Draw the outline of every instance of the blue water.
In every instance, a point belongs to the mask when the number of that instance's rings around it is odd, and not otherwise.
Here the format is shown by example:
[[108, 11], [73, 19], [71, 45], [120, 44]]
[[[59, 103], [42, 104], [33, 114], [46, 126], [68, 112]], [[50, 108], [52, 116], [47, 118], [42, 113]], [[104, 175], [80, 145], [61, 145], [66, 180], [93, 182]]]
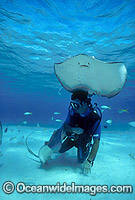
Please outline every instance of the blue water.
[[[95, 197], [88, 194], [24, 194], [18, 194], [15, 192], [11, 195], [6, 195], [2, 190], [2, 184], [6, 181], [11, 181], [15, 183], [22, 181], [28, 184], [53, 184], [66, 182], [87, 185], [109, 185], [130, 184], [134, 186], [135, 175], [134, 171], [135, 161], [135, 156], [134, 149], [135, 139], [134, 128], [128, 125], [129, 122], [135, 121], [135, 0], [29, 0], [0, 0], [0, 119], [3, 125], [3, 142], [0, 146], [0, 199], [17, 200], [22, 199], [33, 200], [31, 199], [67, 200], [72, 199], [107, 200], [135, 200], [135, 191], [131, 194], [99, 194]], [[31, 150], [37, 154], [40, 148], [50, 137], [56, 127], [60, 127], [61, 123], [54, 120], [59, 119], [63, 121], [66, 117], [71, 94], [62, 87], [54, 73], [54, 63], [64, 62], [67, 58], [81, 53], [86, 54], [104, 62], [121, 62], [125, 64], [128, 74], [125, 86], [118, 95], [109, 99], [104, 97], [96, 96], [92, 96], [92, 103], [97, 102], [98, 106], [105, 105], [110, 106], [111, 110], [108, 109], [103, 112], [102, 123], [102, 131], [99, 150], [94, 163], [91, 174], [87, 177], [83, 175], [81, 165], [77, 163], [76, 149], [72, 149], [64, 154], [54, 154], [53, 160], [43, 167], [29, 158], [35, 159], [27, 150], [25, 143], [26, 137], [31, 133], [28, 143]], [[128, 109], [128, 113], [119, 113], [119, 109]], [[112, 120], [112, 125], [108, 125], [105, 120]], [[32, 115], [23, 115], [27, 111], [32, 112]], [[60, 112], [60, 115], [54, 115], [54, 112]], [[24, 124], [25, 120], [28, 124]], [[107, 129], [103, 128], [107, 125]], [[7, 132], [4, 131], [8, 128]]]
[[[126, 65], [128, 73], [126, 85], [120, 94], [110, 99], [96, 96], [91, 101], [97, 102], [99, 106], [103, 105], [107, 105], [111, 107], [111, 111], [109, 110], [104, 111], [102, 123], [105, 124], [107, 119], [112, 119], [114, 128], [123, 125], [129, 127], [128, 122], [135, 121], [135, 31], [135, 1], [117, 0], [118, 1], [102, 0], [53, 0], [1, 0], [0, 3], [0, 118], [3, 124], [18, 124], [26, 126], [21, 122], [27, 121], [30, 126], [36, 125], [38, 123], [41, 125], [58, 126], [61, 124], [55, 121], [56, 117], [64, 121], [68, 109], [68, 105], [70, 98], [70, 93], [64, 90], [55, 76], [53, 67], [54, 63], [61, 62], [72, 56], [82, 53], [93, 56], [102, 61], [111, 62], [122, 62]], [[129, 113], [118, 114], [118, 109], [128, 109]], [[26, 111], [32, 112], [31, 116], [23, 116]], [[53, 113], [56, 111], [62, 113], [58, 116], [54, 116]], [[53, 115], [54, 120], [51, 119]]]

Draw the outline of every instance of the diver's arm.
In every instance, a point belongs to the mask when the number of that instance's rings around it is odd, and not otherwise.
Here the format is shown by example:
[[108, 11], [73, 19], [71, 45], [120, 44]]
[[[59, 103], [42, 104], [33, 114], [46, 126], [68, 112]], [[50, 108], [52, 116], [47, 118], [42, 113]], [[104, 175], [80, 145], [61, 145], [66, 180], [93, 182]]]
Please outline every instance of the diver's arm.
[[66, 123], [64, 123], [64, 127], [65, 131], [74, 133], [78, 134], [82, 134], [83, 133], [83, 129], [79, 127], [73, 127], [69, 125]]
[[91, 172], [91, 168], [93, 165], [93, 161], [97, 153], [99, 146], [99, 140], [97, 137], [95, 140], [94, 138], [94, 143], [90, 153], [88, 157], [84, 162], [83, 165], [83, 171], [85, 175], [88, 175], [89, 172]]
[[69, 112], [65, 121], [63, 124], [64, 126], [64, 130], [68, 132], [78, 134], [82, 134], [83, 133], [83, 129], [79, 127], [74, 127], [69, 124], [73, 124], [72, 123], [70, 112]]
[[97, 138], [92, 140], [94, 140], [94, 142], [92, 148], [88, 157], [87, 160], [92, 162], [94, 159], [97, 153], [99, 146], [99, 141], [101, 141]]

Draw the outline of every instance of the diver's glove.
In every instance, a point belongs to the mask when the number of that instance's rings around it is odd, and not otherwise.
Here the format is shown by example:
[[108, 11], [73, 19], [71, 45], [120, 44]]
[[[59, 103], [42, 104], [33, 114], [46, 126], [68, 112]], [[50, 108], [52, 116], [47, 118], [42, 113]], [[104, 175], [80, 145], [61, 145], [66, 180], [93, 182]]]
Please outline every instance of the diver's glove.
[[90, 173], [91, 173], [91, 169], [93, 165], [93, 161], [91, 161], [88, 159], [86, 159], [83, 164], [82, 166], [83, 168], [83, 172], [86, 176], [87, 175]]

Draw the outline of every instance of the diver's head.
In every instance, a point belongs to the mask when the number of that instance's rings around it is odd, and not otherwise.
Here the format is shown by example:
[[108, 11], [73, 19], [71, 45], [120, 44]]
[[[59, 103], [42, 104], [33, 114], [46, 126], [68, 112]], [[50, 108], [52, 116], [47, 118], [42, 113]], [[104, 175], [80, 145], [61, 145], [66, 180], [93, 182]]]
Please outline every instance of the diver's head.
[[71, 96], [71, 100], [73, 100], [78, 99], [82, 102], [86, 100], [88, 96], [88, 92], [81, 90], [76, 90], [76, 92], [75, 90]]
[[81, 113], [86, 112], [86, 111], [91, 104], [91, 100], [88, 96], [88, 92], [82, 90], [78, 90], [74, 92], [71, 96], [71, 100], [70, 104], [75, 111], [79, 113]]

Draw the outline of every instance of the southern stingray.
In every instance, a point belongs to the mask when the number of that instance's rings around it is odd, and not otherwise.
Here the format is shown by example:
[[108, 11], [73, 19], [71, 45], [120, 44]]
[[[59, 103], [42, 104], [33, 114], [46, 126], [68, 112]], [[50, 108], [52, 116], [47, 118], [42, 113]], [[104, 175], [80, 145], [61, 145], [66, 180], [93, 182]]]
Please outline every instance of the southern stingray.
[[125, 66], [123, 63], [115, 62], [103, 62], [84, 54], [79, 54], [79, 55], [72, 57], [61, 63], [56, 63], [54, 66], [55, 73], [58, 79], [64, 88], [70, 92], [74, 92], [76, 90], [81, 90], [79, 89], [86, 91], [91, 95], [95, 94], [107, 97], [109, 98], [114, 96], [118, 94], [124, 86], [126, 81], [127, 75], [127, 71]]

